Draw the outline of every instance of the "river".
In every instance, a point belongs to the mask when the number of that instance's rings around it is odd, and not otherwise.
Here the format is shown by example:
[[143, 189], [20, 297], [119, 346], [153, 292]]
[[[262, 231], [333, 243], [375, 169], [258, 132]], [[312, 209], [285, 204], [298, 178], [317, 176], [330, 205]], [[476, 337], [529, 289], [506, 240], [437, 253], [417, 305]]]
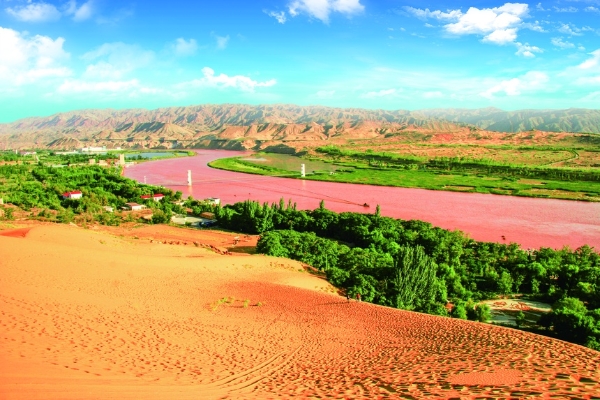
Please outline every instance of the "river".
[[[213, 169], [207, 166], [208, 162], [220, 158], [242, 155], [251, 153], [216, 150], [196, 150], [197, 156], [153, 161], [138, 164], [125, 169], [125, 176], [138, 181], [182, 191], [185, 197], [190, 195], [197, 199], [217, 197], [225, 204], [251, 199], [263, 202], [278, 202], [280, 198], [290, 199], [297, 204], [299, 209], [315, 209], [323, 199], [327, 208], [336, 212], [349, 211], [367, 213], [375, 213], [375, 205], [380, 204], [382, 215], [396, 218], [424, 220], [442, 228], [463, 231], [476, 240], [504, 243], [516, 242], [527, 248], [551, 247], [560, 248], [567, 245], [573, 248], [586, 244], [600, 249], [600, 203], [518, 197], [471, 193], [464, 193], [325, 182], [259, 176]], [[187, 185], [187, 170], [192, 170], [192, 186]], [[369, 208], [361, 206], [365, 203], [370, 204]]]

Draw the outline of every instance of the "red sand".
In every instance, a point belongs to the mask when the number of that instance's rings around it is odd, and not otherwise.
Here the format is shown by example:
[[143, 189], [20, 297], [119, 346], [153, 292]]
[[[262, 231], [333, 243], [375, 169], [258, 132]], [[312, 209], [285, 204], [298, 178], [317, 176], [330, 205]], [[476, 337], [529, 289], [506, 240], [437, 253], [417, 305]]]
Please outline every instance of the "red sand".
[[15, 229], [3, 231], [0, 231], [0, 236], [14, 237], [18, 237], [25, 238], [29, 232], [31, 228], [23, 228], [19, 229]]
[[[600, 353], [586, 348], [514, 330], [403, 311], [352, 301], [339, 296], [320, 278], [307, 274], [298, 262], [261, 256], [218, 255], [201, 247], [182, 243], [202, 242], [202, 232], [169, 229], [164, 239], [156, 227], [154, 232], [112, 229], [112, 233], [63, 225], [35, 225], [24, 239], [0, 235], [0, 399], [158, 399], [277, 398], [443, 398], [518, 397], [589, 398], [600, 393]], [[208, 243], [228, 242], [226, 233], [221, 239], [209, 238]]]
[[[473, 193], [462, 193], [324, 182], [268, 177], [217, 170], [207, 167], [207, 162], [219, 158], [236, 156], [247, 153], [210, 150], [198, 150], [198, 156], [155, 161], [139, 164], [126, 169], [125, 176], [151, 184], [162, 185], [198, 199], [217, 196], [225, 203], [233, 203], [249, 199], [272, 203], [282, 198], [296, 202], [299, 209], [315, 209], [323, 199], [326, 207], [337, 212], [346, 211], [375, 213], [375, 205], [380, 204], [383, 215], [397, 218], [422, 220], [447, 229], [460, 229], [477, 240], [505, 243], [516, 242], [527, 248], [551, 247], [560, 248], [566, 245], [576, 248], [585, 244], [600, 248], [600, 203], [594, 203], [549, 199], [541, 199]], [[193, 187], [186, 186], [188, 170], [192, 170]], [[370, 208], [363, 208], [364, 203], [371, 204]]]

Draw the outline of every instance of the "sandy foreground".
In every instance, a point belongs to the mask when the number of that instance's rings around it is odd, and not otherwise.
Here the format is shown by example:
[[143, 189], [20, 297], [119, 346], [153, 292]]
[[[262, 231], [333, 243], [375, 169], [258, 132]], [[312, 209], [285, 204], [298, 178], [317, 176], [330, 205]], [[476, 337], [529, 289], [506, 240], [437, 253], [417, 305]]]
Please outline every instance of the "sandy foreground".
[[600, 398], [600, 353], [582, 347], [510, 329], [407, 312], [354, 301], [348, 302], [325, 281], [307, 273], [299, 262], [256, 255], [222, 255], [215, 252], [231, 245], [233, 235], [156, 226], [135, 229], [113, 228], [91, 229], [65, 225], [32, 224], [19, 226], [0, 225], [0, 399], [124, 399], [317, 398], [493, 398], [519, 397], [566, 398]]

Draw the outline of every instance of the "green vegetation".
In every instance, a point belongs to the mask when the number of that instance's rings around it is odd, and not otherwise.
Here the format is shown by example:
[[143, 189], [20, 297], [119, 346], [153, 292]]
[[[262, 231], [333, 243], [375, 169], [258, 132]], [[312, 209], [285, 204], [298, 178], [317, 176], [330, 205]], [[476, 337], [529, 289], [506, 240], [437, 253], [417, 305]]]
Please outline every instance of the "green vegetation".
[[227, 158], [215, 160], [209, 163], [209, 166], [218, 169], [249, 173], [252, 174], [272, 176], [300, 176], [300, 172], [292, 172], [288, 170], [268, 166], [255, 163], [251, 161], [243, 160], [242, 157], [235, 157], [231, 158]]
[[325, 273], [330, 283], [353, 296], [360, 293], [363, 300], [387, 306], [484, 322], [491, 319], [488, 305], [478, 304], [481, 300], [517, 293], [550, 303], [558, 302], [553, 312], [543, 317], [538, 327], [527, 327], [531, 330], [600, 349], [600, 255], [587, 245], [572, 251], [569, 247], [558, 250], [543, 248], [532, 251], [525, 251], [515, 244], [505, 244], [478, 242], [468, 238], [462, 232], [445, 230], [421, 221], [404, 221], [381, 216], [378, 209], [375, 214], [337, 213], [327, 210], [322, 203], [320, 208], [310, 211], [298, 211], [293, 203], [281, 200], [278, 205], [260, 204], [250, 201], [214, 209], [220, 227], [251, 234], [262, 234], [256, 248], [259, 253], [298, 260], [313, 266]]
[[[591, 201], [600, 201], [600, 169], [591, 167], [581, 168], [554, 167], [543, 164], [513, 164], [485, 158], [475, 159], [459, 157], [437, 157], [413, 156], [388, 152], [362, 151], [341, 148], [333, 146], [326, 146], [316, 149], [317, 155], [322, 161], [328, 161], [336, 169], [329, 171], [314, 171], [302, 179], [327, 181], [452, 191], [471, 192]], [[238, 158], [218, 159], [210, 163], [211, 167], [255, 174], [277, 176], [300, 177], [297, 162], [291, 162], [287, 170], [279, 158], [276, 167], [265, 163], [258, 163]], [[550, 152], [566, 152], [570, 157], [575, 150], [549, 147], [542, 150]], [[529, 149], [503, 146], [507, 149], [525, 151]], [[264, 155], [269, 160], [270, 155]]]
[[[171, 190], [141, 184], [121, 176], [120, 168], [90, 165], [86, 162], [81, 165], [74, 165], [69, 157], [46, 154], [45, 162], [27, 163], [25, 158], [18, 156], [14, 163], [0, 164], [0, 196], [6, 203], [10, 203], [27, 212], [29, 217], [58, 222], [96, 222], [107, 225], [118, 225], [123, 221], [136, 220], [137, 215], [119, 212], [126, 202], [134, 202], [145, 205], [153, 213], [150, 222], [157, 223], [169, 222], [173, 212], [180, 212], [184, 210], [171, 202], [181, 199], [181, 192], [175, 193]], [[156, 202], [151, 199], [145, 200], [140, 196], [162, 192], [165, 196], [162, 201]], [[73, 199], [63, 198], [63, 193], [77, 190], [83, 193], [82, 199]], [[14, 213], [13, 209], [5, 208], [4, 218], [8, 219], [13, 217]], [[104, 207], [112, 207], [116, 212], [110, 212]], [[65, 164], [56, 164], [61, 161]]]

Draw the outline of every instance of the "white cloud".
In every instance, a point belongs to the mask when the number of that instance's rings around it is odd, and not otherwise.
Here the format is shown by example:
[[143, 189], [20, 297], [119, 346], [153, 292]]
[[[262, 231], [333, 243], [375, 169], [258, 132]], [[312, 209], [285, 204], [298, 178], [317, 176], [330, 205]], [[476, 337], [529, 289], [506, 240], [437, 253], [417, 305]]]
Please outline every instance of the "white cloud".
[[90, 19], [94, 12], [94, 0], [90, 0], [78, 6], [75, 0], [71, 0], [67, 3], [60, 10], [54, 5], [43, 2], [33, 3], [29, 0], [27, 5], [10, 8], [6, 8], [6, 12], [15, 18], [22, 21], [29, 22], [34, 22], [55, 21], [60, 19], [63, 14], [72, 17], [73, 20], [78, 22]]
[[563, 49], [572, 48], [576, 47], [575, 46], [573, 43], [566, 41], [565, 42], [561, 37], [551, 38], [551, 43], [556, 47]]
[[198, 49], [197, 43], [195, 39], [190, 39], [187, 41], [183, 38], [178, 38], [171, 46], [173, 53], [178, 56], [189, 56], [195, 54]]
[[600, 49], [599, 49], [589, 53], [592, 57], [587, 60], [576, 67], [579, 69], [584, 70], [590, 70], [595, 69], [600, 66]]
[[211, 35], [216, 40], [216, 44], [217, 48], [218, 49], [222, 50], [226, 48], [230, 39], [230, 35], [224, 36], [220, 36], [212, 32]]
[[5, 9], [8, 14], [21, 21], [28, 22], [34, 22], [55, 21], [61, 18], [61, 14], [57, 8], [53, 5], [42, 2], [38, 3], [30, 3], [24, 6], [19, 6], [12, 8], [7, 8]]
[[363, 98], [369, 98], [367, 99], [386, 97], [394, 96], [397, 92], [397, 90], [395, 89], [382, 89], [384, 90], [375, 91], [371, 91], [360, 96]]
[[580, 36], [582, 35], [581, 30], [575, 26], [571, 26], [570, 24], [561, 24], [561, 25], [558, 29], [559, 32], [572, 36]]
[[430, 18], [441, 20], [457, 20], [463, 15], [462, 11], [458, 10], [447, 10], [447, 13], [440, 10], [431, 11], [427, 8], [423, 10], [408, 6], [404, 6], [404, 10], [409, 13], [412, 14], [421, 19], [425, 19]]
[[190, 87], [202, 87], [225, 88], [234, 88], [246, 92], [252, 92], [259, 87], [269, 87], [273, 86], [277, 83], [275, 79], [267, 80], [269, 81], [260, 82], [253, 80], [246, 76], [241, 75], [229, 76], [222, 73], [216, 76], [214, 70], [208, 67], [202, 68], [203, 77], [195, 80], [177, 85], [183, 88]]
[[81, 59], [94, 64], [89, 64], [84, 74], [87, 79], [107, 79], [118, 80], [127, 74], [137, 69], [145, 67], [153, 62], [155, 58], [154, 53], [143, 49], [136, 45], [131, 45], [119, 42], [114, 43], [106, 43], [102, 45], [94, 50], [84, 54]]
[[531, 58], [535, 57], [535, 53], [539, 53], [543, 52], [543, 50], [536, 46], [532, 46], [527, 43], [523, 44], [519, 42], [516, 42], [517, 50], [518, 51], [514, 54], [521, 56], [529, 58]]
[[463, 15], [461, 15], [456, 23], [447, 24], [445, 27], [448, 33], [459, 35], [474, 34], [481, 35], [485, 35], [483, 40], [495, 43], [502, 44], [516, 40], [518, 29], [523, 22], [523, 18], [528, 17], [528, 5], [517, 3], [507, 3], [502, 6], [495, 8], [479, 9], [472, 7]]
[[286, 13], [284, 11], [278, 12], [274, 11], [270, 11], [264, 10], [264, 13], [271, 17], [272, 17], [276, 19], [278, 23], [283, 24], [287, 21]]
[[553, 8], [555, 12], [564, 13], [573, 13], [578, 12], [578, 9], [574, 7], [570, 6], [571, 7], [558, 8], [560, 7], [553, 6]]
[[328, 23], [330, 14], [336, 12], [349, 16], [358, 14], [364, 11], [364, 7], [360, 2], [360, 0], [294, 0], [288, 5], [289, 14], [294, 17], [302, 13], [305, 13], [326, 23]]
[[497, 94], [503, 94], [507, 96], [519, 96], [524, 91], [531, 91], [542, 88], [549, 80], [548, 75], [542, 72], [536, 71], [531, 71], [520, 77], [501, 81], [497, 84], [491, 87], [485, 91], [480, 93], [481, 96], [492, 100]]
[[584, 8], [584, 11], [589, 12], [593, 12], [600, 13], [600, 9], [596, 7], [592, 6], [591, 6]]
[[71, 74], [71, 70], [61, 64], [69, 58], [69, 54], [63, 50], [64, 38], [55, 39], [45, 36], [37, 35], [31, 38], [14, 30], [0, 27], [0, 86], [12, 86], [36, 82], [47, 78], [67, 76]]
[[90, 0], [77, 8], [74, 1], [71, 2], [75, 5], [75, 9], [72, 15], [73, 20], [78, 22], [90, 19], [94, 12], [94, 5], [92, 0]]
[[[422, 19], [432, 18], [449, 21], [444, 27], [447, 33], [458, 36], [467, 35], [478, 35], [483, 36], [482, 41], [488, 43], [500, 45], [513, 44], [518, 48], [515, 54], [526, 57], [534, 57], [536, 53], [543, 52], [539, 47], [523, 44], [517, 41], [519, 29], [526, 28], [537, 31], [543, 31], [538, 22], [532, 23], [525, 23], [523, 19], [529, 17], [529, 5], [521, 3], [506, 3], [502, 6], [494, 8], [482, 8], [470, 7], [464, 14], [460, 9], [444, 11], [412, 8], [414, 7], [403, 7], [406, 11]], [[537, 4], [539, 9], [542, 4]]]
[[511, 43], [515, 41], [517, 37], [517, 29], [512, 28], [510, 29], [499, 29], [492, 32], [488, 35], [483, 38], [483, 42], [488, 42], [496, 44], [504, 44]]

